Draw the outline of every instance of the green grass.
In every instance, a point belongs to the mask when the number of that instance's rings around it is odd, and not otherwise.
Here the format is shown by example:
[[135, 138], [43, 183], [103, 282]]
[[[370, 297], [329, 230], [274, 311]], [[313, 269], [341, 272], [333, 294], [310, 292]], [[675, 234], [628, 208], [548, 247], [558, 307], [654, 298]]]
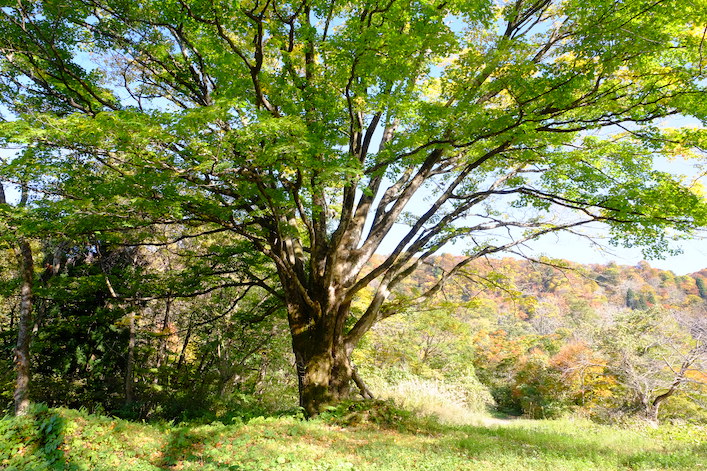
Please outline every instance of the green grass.
[[450, 426], [405, 415], [360, 413], [305, 421], [295, 417], [257, 418], [246, 423], [194, 425], [144, 424], [85, 414], [74, 410], [37, 408], [31, 417], [20, 419], [6, 417], [0, 421], [0, 469], [15, 470], [234, 470], [322, 471], [385, 470], [515, 470], [707, 470], [707, 430], [695, 426], [621, 429], [579, 421], [531, 421], [517, 420], [490, 426]]

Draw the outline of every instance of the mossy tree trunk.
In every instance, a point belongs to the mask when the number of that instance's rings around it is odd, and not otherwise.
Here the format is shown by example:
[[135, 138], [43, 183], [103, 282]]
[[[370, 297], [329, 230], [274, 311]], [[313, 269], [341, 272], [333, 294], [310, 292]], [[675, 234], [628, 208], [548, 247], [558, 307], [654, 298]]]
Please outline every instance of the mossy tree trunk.
[[296, 362], [299, 392], [299, 403], [309, 417], [319, 414], [328, 406], [339, 402], [352, 396], [353, 392], [351, 387], [353, 371], [349, 357], [354, 346], [348, 343], [343, 331], [343, 323], [336, 326], [335, 315], [317, 314], [303, 306], [290, 306], [289, 317], [292, 340], [292, 346]]

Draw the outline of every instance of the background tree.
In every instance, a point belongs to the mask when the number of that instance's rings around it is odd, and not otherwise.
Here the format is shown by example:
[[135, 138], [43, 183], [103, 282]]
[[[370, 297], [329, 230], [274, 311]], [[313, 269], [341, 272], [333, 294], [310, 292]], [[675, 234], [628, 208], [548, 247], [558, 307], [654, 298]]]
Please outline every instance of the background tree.
[[14, 414], [23, 415], [27, 413], [30, 402], [31, 367], [30, 362], [30, 348], [32, 332], [32, 316], [35, 293], [35, 271], [33, 251], [30, 242], [18, 228], [17, 219], [22, 218], [22, 214], [27, 205], [29, 199], [28, 188], [26, 184], [22, 184], [20, 200], [15, 208], [10, 207], [7, 201], [3, 184], [0, 180], [0, 212], [5, 216], [2, 220], [6, 223], [1, 226], [4, 233], [5, 242], [9, 243], [9, 248], [14, 252], [20, 281], [19, 292], [19, 311], [17, 321], [17, 340], [12, 356], [16, 375], [13, 399], [14, 403]]
[[695, 280], [699, 296], [703, 299], [707, 299], [707, 287], [705, 284], [704, 279], [700, 277], [696, 277]]
[[[349, 394], [352, 349], [375, 323], [436, 293], [445, 281], [476, 258], [505, 251], [554, 231], [573, 231], [596, 220], [607, 225], [615, 243], [645, 246], [650, 255], [667, 249], [667, 239], [706, 224], [705, 201], [690, 182], [654, 168], [661, 157], [705, 149], [705, 130], [661, 128], [660, 119], [679, 114], [705, 120], [704, 41], [707, 7], [704, 1], [490, 0], [423, 2], [246, 1], [242, 2], [185, 1], [51, 0], [5, 6], [1, 11], [2, 97], [12, 117], [0, 130], [4, 140], [36, 148], [38, 152], [18, 156], [3, 172], [30, 171], [42, 176], [35, 189], [64, 197], [60, 202], [41, 208], [63, 227], [78, 225], [102, 230], [140, 228], [157, 223], [182, 227], [190, 234], [224, 230], [270, 260], [277, 273], [299, 375], [300, 403], [310, 415]], [[469, 241], [466, 258], [438, 274], [437, 282], [414, 297], [396, 298], [395, 288], [442, 247], [461, 238]], [[366, 286], [374, 289], [367, 307], [352, 319], [352, 301]], [[387, 237], [395, 240], [388, 256], [374, 268], [364, 268]]]
[[609, 369], [618, 382], [618, 386], [627, 389], [628, 394], [616, 395], [626, 399], [625, 406], [641, 411], [646, 417], [657, 421], [661, 405], [680, 390], [691, 383], [701, 384], [703, 388], [707, 384], [704, 380], [705, 360], [707, 360], [707, 330], [704, 313], [676, 312], [665, 312], [659, 308], [647, 311], [627, 313], [617, 318], [615, 323], [603, 337], [603, 350], [609, 359]]

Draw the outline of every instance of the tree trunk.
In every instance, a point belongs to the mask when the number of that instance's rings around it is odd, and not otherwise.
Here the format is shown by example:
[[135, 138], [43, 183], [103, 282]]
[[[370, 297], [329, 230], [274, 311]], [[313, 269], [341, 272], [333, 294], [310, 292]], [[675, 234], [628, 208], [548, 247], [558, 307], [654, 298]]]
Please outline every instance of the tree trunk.
[[295, 355], [298, 378], [299, 394], [299, 402], [308, 417], [317, 415], [330, 405], [337, 403], [351, 396], [350, 384], [354, 373], [350, 360], [351, 348], [346, 345], [341, 335], [337, 333], [338, 329], [331, 325], [327, 325], [326, 320], [334, 317], [320, 316], [320, 322], [313, 324], [297, 324], [295, 316], [290, 315], [290, 323], [293, 351]]
[[263, 396], [266, 386], [265, 382], [269, 361], [267, 354], [265, 352], [261, 352], [260, 359], [260, 364], [257, 377], [255, 384], [254, 389], [255, 394], [260, 398]]
[[168, 329], [169, 325], [172, 301], [171, 295], [166, 300], [164, 316], [158, 338], [158, 344], [156, 364], [156, 373], [153, 379], [153, 384], [160, 384], [161, 370], [166, 354], [168, 337], [169, 337]]
[[658, 421], [660, 405], [661, 405], [663, 401], [661, 400], [659, 401], [655, 401], [651, 403], [651, 406], [648, 412], [648, 418], [652, 421], [657, 423]]
[[353, 372], [349, 358], [344, 349], [340, 348], [326, 348], [309, 355], [300, 351], [295, 350], [299, 380], [299, 403], [309, 417], [315, 416], [322, 412], [327, 406], [335, 404], [351, 396], [351, 383]]
[[[19, 236], [16, 255], [21, 278], [19, 319], [18, 317], [18, 334], [14, 357], [16, 376], [16, 381], [14, 395], [14, 412], [16, 416], [25, 415], [28, 411], [30, 403], [30, 388], [31, 380], [30, 357], [30, 346], [32, 334], [32, 316], [34, 296], [34, 262], [30, 243], [23, 238]], [[25, 207], [28, 201], [28, 189], [26, 185], [22, 185], [19, 207]], [[7, 202], [3, 184], [0, 182], [0, 205], [5, 206]], [[13, 320], [11, 315], [11, 328]]]
[[678, 389], [683, 381], [683, 375], [689, 366], [691, 362], [685, 362], [680, 373], [671, 385], [667, 391], [657, 396], [650, 402], [650, 406], [648, 410], [648, 414], [650, 419], [658, 423], [659, 410], [662, 403], [674, 394]]
[[[297, 370], [300, 406], [308, 417], [317, 415], [330, 406], [352, 397], [352, 385], [355, 373], [351, 360], [351, 353], [357, 343], [376, 321], [382, 304], [390, 293], [392, 275], [380, 282], [372, 301], [366, 310], [350, 328], [345, 325], [351, 318], [351, 304], [358, 277], [367, 257], [353, 251], [358, 242], [356, 236], [343, 243], [343, 235], [335, 236], [328, 242], [325, 213], [325, 198], [320, 194], [322, 211], [313, 218], [312, 229], [313, 237], [317, 241], [311, 248], [309, 261], [304, 257], [305, 252], [299, 239], [280, 234], [270, 240], [271, 246], [277, 248], [270, 253], [276, 265], [284, 296], [287, 312], [293, 351]], [[284, 218], [279, 223], [284, 227], [294, 228], [296, 223]], [[364, 389], [361, 394], [365, 397], [372, 395]], [[364, 384], [358, 376], [356, 383]]]
[[374, 399], [375, 397], [368, 387], [360, 376], [356, 367], [353, 367], [353, 373], [352, 378], [354, 382], [359, 389], [360, 394], [363, 399]]
[[19, 416], [27, 413], [30, 404], [29, 395], [31, 378], [30, 361], [30, 351], [33, 297], [34, 265], [30, 244], [26, 241], [21, 239], [18, 244], [19, 250], [17, 256], [22, 277], [20, 311], [18, 326], [18, 335], [15, 353], [16, 383], [14, 394], [15, 415]]
[[176, 378], [179, 378], [180, 374], [185, 362], [186, 355], [186, 351], [188, 347], [190, 340], [193, 324], [190, 318], [189, 322], [183, 343], [177, 363], [176, 368]]
[[135, 314], [131, 312], [129, 315], [129, 335], [125, 377], [125, 404], [128, 405], [134, 401], [134, 355], [136, 339]]
[[[351, 359], [351, 354], [361, 332], [365, 332], [371, 325], [359, 322], [350, 330], [346, 331], [346, 321], [350, 316], [350, 302], [343, 295], [353, 282], [354, 278], [340, 273], [321, 278], [315, 277], [308, 282], [307, 288], [297, 282], [297, 277], [290, 276], [286, 273], [279, 273], [284, 288], [293, 352], [295, 357], [298, 379], [299, 403], [308, 417], [316, 416], [327, 408], [353, 396], [352, 386], [355, 374]], [[362, 396], [367, 397], [366, 392], [362, 391]], [[352, 271], [341, 269], [342, 273]]]

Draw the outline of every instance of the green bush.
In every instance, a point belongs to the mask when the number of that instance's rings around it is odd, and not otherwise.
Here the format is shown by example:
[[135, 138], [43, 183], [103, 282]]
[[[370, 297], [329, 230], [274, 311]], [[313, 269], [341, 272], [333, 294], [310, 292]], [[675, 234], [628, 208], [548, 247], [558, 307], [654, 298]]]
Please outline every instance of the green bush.
[[27, 415], [20, 417], [11, 417], [7, 416], [0, 420], [0, 468], [10, 471], [15, 470], [31, 470], [36, 471], [49, 470], [53, 471], [79, 469], [70, 464], [63, 450], [65, 427], [65, 419], [55, 411], [42, 404], [33, 406]]
[[[707, 408], [699, 404], [683, 393], [678, 393], [664, 402], [660, 410], [660, 417], [661, 421], [666, 420], [674, 422], [682, 422], [698, 424], [707, 424]], [[703, 394], [702, 400], [706, 399]]]

